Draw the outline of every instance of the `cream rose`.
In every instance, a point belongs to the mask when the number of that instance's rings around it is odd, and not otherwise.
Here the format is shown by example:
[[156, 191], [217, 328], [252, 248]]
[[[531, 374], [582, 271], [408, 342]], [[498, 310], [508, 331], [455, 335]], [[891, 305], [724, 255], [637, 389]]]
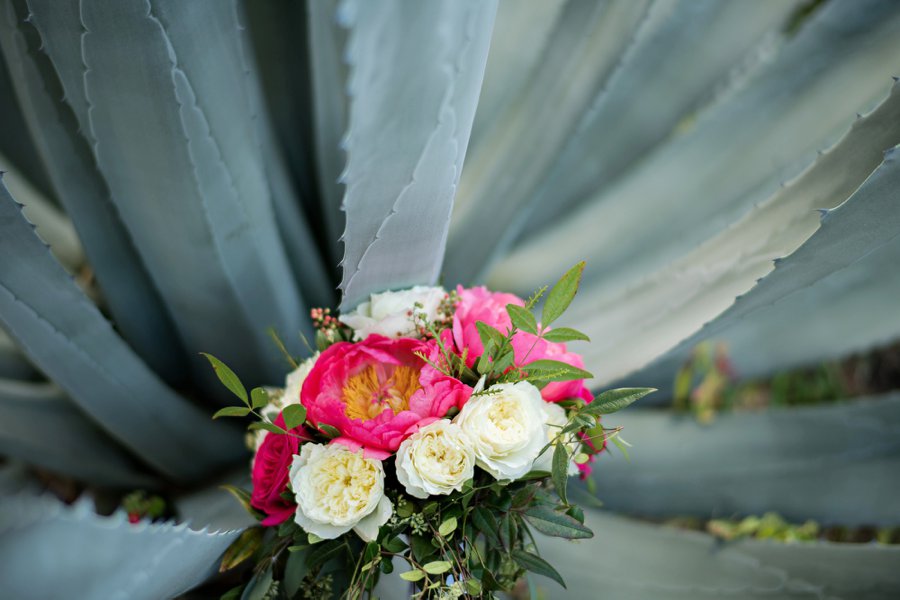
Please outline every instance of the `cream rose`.
[[307, 443], [301, 446], [300, 454], [294, 456], [289, 475], [291, 484], [298, 507], [295, 514], [295, 522], [306, 531], [325, 539], [333, 539], [352, 529], [365, 541], [373, 541], [377, 536], [379, 529], [392, 515], [392, 504], [384, 494], [384, 471], [381, 461], [364, 458], [362, 451], [354, 452], [340, 444], [327, 445]]
[[399, 481], [411, 496], [423, 499], [431, 495], [446, 495], [455, 490], [461, 491], [463, 484], [474, 477], [475, 456], [472, 447], [472, 442], [459, 426], [446, 419], [440, 419], [422, 428], [401, 443], [396, 454], [396, 473]]
[[[546, 433], [545, 443], [554, 444], [559, 436], [562, 429], [568, 422], [568, 418], [564, 409], [555, 403], [545, 402], [542, 408], [546, 418]], [[566, 434], [565, 444], [570, 458], [567, 471], [568, 475], [578, 474], [578, 467], [574, 461], [574, 457], [578, 451], [579, 444], [572, 434]], [[533, 462], [532, 470], [552, 471], [552, 458], [555, 447], [551, 446]]]
[[[424, 312], [428, 321], [436, 321], [440, 304], [447, 292], [441, 287], [416, 286], [410, 289], [394, 292], [387, 292], [371, 295], [369, 301], [361, 304], [351, 312], [341, 315], [340, 320], [354, 330], [354, 339], [359, 341], [374, 333], [391, 338], [408, 337], [419, 337], [413, 316]], [[417, 303], [422, 306], [416, 308]]]
[[539, 390], [529, 382], [519, 382], [512, 384], [500, 384], [492, 386], [482, 395], [473, 396], [464, 406], [455, 421], [472, 441], [477, 464], [497, 479], [517, 479], [528, 472], [546, 441], [544, 403]]

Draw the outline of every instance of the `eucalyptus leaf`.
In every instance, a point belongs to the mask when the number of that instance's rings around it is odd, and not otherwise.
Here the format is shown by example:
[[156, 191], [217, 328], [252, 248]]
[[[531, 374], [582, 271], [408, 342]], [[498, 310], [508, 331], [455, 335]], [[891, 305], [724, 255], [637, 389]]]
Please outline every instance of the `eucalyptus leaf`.
[[582, 539], [594, 537], [594, 533], [584, 525], [572, 517], [546, 506], [533, 506], [525, 511], [523, 516], [527, 522], [540, 532], [550, 536], [571, 539]]
[[286, 562], [283, 582], [285, 590], [289, 597], [293, 597], [300, 588], [304, 579], [309, 572], [309, 568], [306, 562], [306, 551], [296, 551], [290, 553]]
[[434, 575], [444, 574], [452, 568], [452, 563], [448, 561], [433, 561], [423, 565], [422, 570], [426, 573]]
[[552, 478], [555, 490], [563, 504], [568, 505], [567, 492], [569, 458], [569, 454], [564, 443], [560, 438], [556, 440], [552, 457]]
[[512, 555], [517, 564], [523, 568], [534, 573], [548, 577], [559, 583], [563, 588], [567, 588], [563, 578], [555, 568], [538, 555], [528, 552], [520, 550], [513, 550]]

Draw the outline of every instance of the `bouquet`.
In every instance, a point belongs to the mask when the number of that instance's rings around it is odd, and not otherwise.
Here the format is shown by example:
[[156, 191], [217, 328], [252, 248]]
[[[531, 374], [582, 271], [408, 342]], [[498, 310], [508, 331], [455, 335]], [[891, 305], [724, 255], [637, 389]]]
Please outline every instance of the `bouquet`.
[[[571, 501], [566, 487], [570, 476], [589, 473], [591, 461], [611, 441], [620, 445], [619, 428], [605, 428], [599, 420], [654, 390], [616, 389], [594, 397], [584, 382], [592, 376], [566, 343], [590, 340], [572, 327], [551, 328], [576, 295], [584, 263], [571, 268], [549, 291], [544, 287], [527, 300], [481, 287], [459, 288], [449, 293], [436, 286], [375, 294], [351, 312], [334, 317], [328, 308], [310, 311], [316, 330], [316, 353], [299, 364], [287, 355], [292, 367], [283, 390], [257, 388], [248, 393], [236, 375], [219, 360], [207, 355], [221, 381], [243, 404], [223, 408], [214, 417], [256, 417], [249, 427], [253, 457], [251, 490], [229, 488], [260, 523], [242, 534], [223, 556], [223, 571], [252, 559], [255, 565], [249, 582], [230, 591], [225, 597], [284, 598], [361, 598], [370, 596], [380, 576], [397, 571], [416, 598], [492, 597], [494, 592], [510, 590], [528, 571], [565, 583], [559, 573], [539, 552], [533, 532], [573, 539], [592, 537], [581, 508]], [[540, 320], [533, 312], [541, 302]]]

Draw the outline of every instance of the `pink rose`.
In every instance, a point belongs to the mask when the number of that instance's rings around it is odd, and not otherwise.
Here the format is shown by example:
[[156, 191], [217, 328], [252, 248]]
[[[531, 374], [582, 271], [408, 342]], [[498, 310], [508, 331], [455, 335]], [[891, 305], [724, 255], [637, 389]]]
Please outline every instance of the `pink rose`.
[[421, 427], [442, 417], [453, 407], [461, 408], [471, 393], [470, 388], [454, 378], [442, 374], [417, 356], [416, 352], [437, 357], [435, 343], [407, 338], [391, 339], [372, 333], [363, 341], [356, 343], [341, 342], [334, 344], [322, 353], [301, 388], [301, 402], [307, 409], [309, 422], [326, 424], [334, 427], [342, 434], [333, 440], [354, 449], [364, 448], [368, 457], [384, 459], [397, 450], [401, 442]]
[[[300, 440], [297, 436], [306, 437], [303, 429], [298, 427], [291, 431], [291, 435], [270, 433], [265, 436], [256, 453], [252, 473], [252, 492], [250, 505], [268, 515], [260, 522], [265, 526], [272, 526], [280, 524], [292, 516], [296, 507], [294, 503], [283, 498], [282, 494], [286, 491], [289, 478], [289, 470], [293, 457], [298, 451]], [[285, 423], [280, 413], [274, 423], [283, 428]]]
[[[469, 367], [473, 366], [484, 350], [476, 325], [476, 321], [481, 321], [506, 334], [512, 325], [506, 310], [508, 304], [524, 306], [525, 302], [514, 294], [492, 292], [483, 287], [467, 288], [457, 287], [459, 299], [452, 323], [452, 341], [458, 353], [468, 350], [466, 362]], [[564, 343], [549, 342], [527, 332], [521, 331], [513, 336], [514, 363], [519, 367], [539, 359], [557, 360], [582, 369], [584, 364], [580, 355], [568, 351]], [[555, 402], [568, 398], [582, 398], [589, 403], [594, 397], [584, 385], [584, 380], [551, 382], [542, 391], [542, 397], [549, 402]], [[445, 335], [442, 339], [449, 341], [450, 337]]]
[[515, 304], [519, 306], [524, 306], [524, 300], [512, 294], [491, 292], [484, 287], [464, 288], [460, 286], [457, 289], [459, 300], [456, 306], [452, 327], [452, 335], [455, 346], [461, 353], [463, 349], [468, 349], [468, 354], [466, 360], [467, 366], [472, 367], [484, 351], [476, 326], [476, 321], [481, 321], [504, 333], [508, 332], [511, 327], [511, 323], [506, 308], [506, 304]]

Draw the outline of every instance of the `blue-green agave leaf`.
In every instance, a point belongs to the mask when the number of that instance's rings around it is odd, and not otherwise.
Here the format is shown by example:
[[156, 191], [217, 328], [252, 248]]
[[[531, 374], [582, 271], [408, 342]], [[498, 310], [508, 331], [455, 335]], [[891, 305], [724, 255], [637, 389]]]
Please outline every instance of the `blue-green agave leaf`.
[[5, 60], [0, 57], [0, 112], [3, 116], [4, 133], [0, 140], [0, 154], [16, 158], [17, 168], [44, 195], [53, 200], [45, 167], [26, 124], [21, 106], [19, 104]]
[[[470, 149], [474, 149], [491, 127], [513, 104], [528, 83], [530, 77], [539, 63], [549, 44], [553, 43], [553, 32], [568, 0], [499, 0], [497, 13], [482, 87], [470, 138]], [[524, 45], [521, 40], [529, 40]]]
[[135, 462], [66, 397], [61, 388], [51, 383], [37, 383], [0, 379], [0, 453], [98, 486], [123, 488], [152, 487], [157, 484], [151, 476], [141, 474]]
[[66, 391], [73, 401], [111, 436], [162, 473], [177, 479], [192, 480], [234, 460], [241, 452], [240, 432], [217, 422], [166, 387], [127, 346], [51, 255], [22, 215], [19, 207], [0, 183], [0, 254], [10, 259], [0, 261], [0, 322], [35, 364]]
[[263, 88], [264, 103], [268, 110], [261, 111], [257, 119], [262, 131], [262, 144], [277, 223], [290, 261], [305, 299], [312, 306], [332, 306], [336, 303], [337, 270], [340, 229], [326, 233], [310, 225], [322, 219], [316, 183], [313, 153], [312, 97], [309, 53], [311, 49], [302, 33], [306, 28], [306, 12], [321, 3], [285, 2], [241, 2], [238, 7], [247, 15], [242, 20], [247, 24], [240, 31], [249, 65], [248, 74], [257, 72]]
[[900, 254], [900, 214], [897, 190], [900, 185], [900, 152], [895, 146], [885, 153], [883, 162], [845, 202], [823, 214], [821, 226], [798, 250], [776, 262], [775, 269], [725, 311], [650, 365], [629, 376], [646, 384], [660, 383], [660, 389], [668, 388], [675, 372], [694, 346], [702, 340], [715, 340], [726, 343], [734, 366], [742, 376], [752, 377], [791, 367], [839, 357], [900, 337], [900, 326], [895, 301], [900, 293], [900, 271], [896, 267]]
[[36, 380], [39, 377], [37, 372], [24, 355], [17, 347], [12, 339], [0, 327], [0, 379], [8, 379], [22, 381]]
[[56, 204], [50, 201], [14, 168], [5, 156], [0, 155], [0, 170], [4, 171], [3, 180], [12, 195], [24, 205], [23, 211], [26, 217], [36, 228], [36, 232], [49, 245], [53, 255], [68, 272], [77, 273], [85, 264], [84, 250], [70, 220], [59, 209]]
[[657, 26], [643, 33], [628, 52], [622, 56], [622, 62], [571, 133], [540, 186], [526, 204], [528, 227], [520, 234], [526, 236], [544, 229], [547, 224], [615, 179], [676, 130], [681, 121], [688, 128], [691, 115], [714, 101], [732, 87], [743, 84], [755, 66], [773, 54], [783, 42], [785, 22], [801, 3], [778, 0], [766, 0], [749, 3], [712, 0], [682, 0], [653, 6], [660, 13]]
[[337, 10], [340, 0], [324, 0], [307, 3], [307, 28], [309, 39], [313, 105], [315, 117], [314, 125], [315, 163], [321, 198], [321, 207], [328, 236], [337, 245], [331, 252], [340, 260], [339, 240], [344, 228], [345, 220], [341, 208], [344, 187], [339, 180], [347, 160], [342, 141], [347, 129], [349, 102], [347, 90], [349, 72], [345, 57], [349, 31], [337, 22]]
[[373, 292], [435, 282], [441, 269], [454, 194], [464, 159], [484, 69], [497, 2], [451, 1], [428, 3], [394, 1], [379, 3], [345, 0], [339, 8], [339, 23], [349, 30], [347, 45], [349, 112], [346, 140], [347, 163], [342, 180], [346, 187], [343, 204], [346, 215], [342, 284], [344, 310], [353, 307]]
[[609, 424], [623, 427], [623, 435], [631, 445], [628, 462], [615, 455], [601, 456], [595, 468], [598, 495], [609, 509], [653, 517], [759, 515], [772, 510], [794, 523], [811, 518], [824, 524], [894, 526], [900, 516], [895, 499], [900, 492], [900, 482], [884, 475], [900, 468], [900, 392], [885, 396], [824, 406], [773, 409], [752, 413], [718, 414], [710, 425], [699, 424], [691, 415], [676, 416], [668, 412], [645, 410], [628, 411], [609, 418]]
[[[709, 535], [634, 521], [603, 512], [587, 511], [586, 525], [603, 535], [574, 544], [555, 538], [538, 538], [538, 548], [544, 556], [550, 557], [564, 578], [573, 597], [594, 598], [600, 589], [603, 598], [676, 600], [713, 599], [763, 600], [768, 598], [816, 600], [825, 599], [879, 600], [900, 595], [900, 572], [895, 568], [900, 556], [900, 548], [893, 546], [830, 543], [822, 542], [789, 544], [752, 540], [723, 544]], [[540, 579], [541, 586], [555, 591], [559, 589], [550, 580]]]
[[[69, 99], [83, 95], [79, 90], [65, 90], [46, 54], [40, 50], [42, 39], [34, 24], [25, 20], [28, 15], [21, 2], [4, 0], [0, 17], [0, 44], [16, 85], [16, 91], [23, 105], [26, 121], [43, 158], [53, 187], [80, 235], [112, 316], [126, 340], [159, 374], [171, 380], [177, 380], [184, 371], [184, 354], [170, 318], [112, 203], [107, 185], [98, 170], [74, 110], [79, 103], [69, 104]], [[65, 3], [58, 3], [54, 17], [63, 17], [69, 8]], [[28, 207], [28, 199], [16, 195]], [[43, 235], [55, 250], [56, 245]]]
[[[602, 366], [602, 379], [609, 381], [625, 375], [665, 352], [696, 331], [706, 322], [732, 304], [735, 297], [747, 291], [774, 268], [773, 260], [791, 254], [819, 228], [819, 210], [835, 208], [850, 196], [881, 163], [884, 149], [900, 143], [900, 84], [895, 84], [888, 98], [869, 114], [858, 118], [844, 137], [831, 148], [821, 153], [809, 168], [722, 232], [670, 264], [635, 283], [615, 290], [587, 285], [565, 316], [596, 339], [586, 350], [590, 363]], [[664, 401], [667, 396], [662, 395], [650, 402]]]
[[239, 534], [240, 530], [217, 532], [189, 529], [186, 524], [140, 522], [132, 525], [123, 511], [107, 516], [96, 515], [92, 502], [82, 499], [72, 506], [66, 506], [53, 498], [22, 495], [2, 499], [4, 510], [0, 518], [0, 574], [6, 594], [13, 598], [30, 599], [64, 598], [103, 599], [142, 599], [153, 600], [176, 597], [201, 583], [215, 572], [217, 559]]
[[855, 113], [866, 112], [884, 98], [896, 66], [890, 59], [900, 53], [900, 4], [889, 0], [833, 0], [818, 10], [797, 34], [741, 84], [698, 115], [692, 126], [679, 135], [673, 135], [615, 182], [599, 191], [580, 209], [567, 213], [565, 218], [532, 237], [496, 268], [497, 277], [490, 279], [497, 289], [534, 290], [574, 262], [590, 257], [585, 273], [585, 285], [626, 286], [671, 262], [723, 230], [777, 190], [781, 183], [798, 175], [815, 159], [817, 151], [834, 143], [852, 123]]
[[496, 249], [506, 244], [507, 232], [497, 225], [514, 221], [521, 216], [522, 203], [538, 185], [579, 120], [620, 60], [622, 54], [654, 17], [648, 1], [627, 0], [608, 2], [568, 2], [562, 9], [547, 45], [523, 88], [509, 108], [497, 116], [472, 152], [460, 183], [458, 202], [454, 210], [445, 276], [449, 283], [465, 283], [478, 280]]
[[[62, 80], [80, 84], [82, 108], [75, 111], [92, 144], [98, 166], [109, 186], [113, 200], [173, 318], [188, 352], [211, 351], [249, 378], [273, 381], [283, 376], [282, 359], [265, 331], [273, 326], [293, 349], [300, 351], [296, 333], [305, 327], [305, 310], [276, 226], [259, 134], [254, 117], [261, 109], [254, 101], [241, 46], [235, 5], [228, 2], [85, 1], [75, 10], [70, 3], [31, 1], [30, 7], [45, 39], [65, 39], [71, 29], [79, 30], [78, 61], [70, 59], [72, 47], [47, 45], [48, 54]], [[199, 355], [192, 362], [212, 390], [220, 390]], [[59, 4], [69, 5], [73, 14], [62, 19]]]

